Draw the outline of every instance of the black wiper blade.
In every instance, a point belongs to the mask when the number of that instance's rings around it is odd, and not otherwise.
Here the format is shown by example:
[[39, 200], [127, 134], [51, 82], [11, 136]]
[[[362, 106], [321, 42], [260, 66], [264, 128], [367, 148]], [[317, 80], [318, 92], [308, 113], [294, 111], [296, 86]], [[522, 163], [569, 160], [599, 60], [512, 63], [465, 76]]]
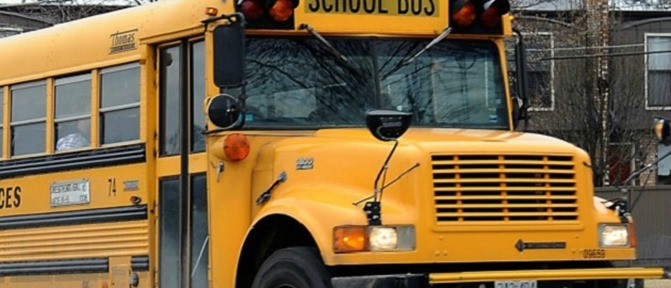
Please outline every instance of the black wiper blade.
[[318, 39], [321, 43], [327, 47], [328, 51], [336, 57], [346, 62], [349, 62], [348, 58], [347, 58], [341, 53], [327, 40], [313, 28], [308, 24], [303, 23], [299, 25], [299, 29], [303, 30], [303, 29], [308, 31], [311, 35]]

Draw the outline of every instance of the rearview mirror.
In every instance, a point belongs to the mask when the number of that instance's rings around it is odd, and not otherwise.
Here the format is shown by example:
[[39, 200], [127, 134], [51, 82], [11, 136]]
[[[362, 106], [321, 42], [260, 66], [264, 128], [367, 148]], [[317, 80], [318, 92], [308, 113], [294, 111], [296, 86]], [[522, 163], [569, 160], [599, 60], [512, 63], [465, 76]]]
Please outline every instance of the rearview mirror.
[[221, 94], [213, 97], [209, 102], [207, 106], [207, 116], [212, 123], [224, 130], [227, 130], [233, 128], [242, 123], [242, 105], [238, 99], [228, 94]]
[[403, 135], [409, 127], [411, 123], [412, 115], [411, 113], [389, 110], [374, 110], [366, 113], [366, 123], [369, 130], [376, 138], [382, 141], [394, 141]]
[[244, 17], [232, 17], [230, 24], [217, 26], [213, 31], [214, 55], [214, 80], [216, 85], [220, 88], [232, 88], [244, 85], [244, 79], [245, 41]]
[[658, 117], [659, 118], [655, 118], [655, 121], [654, 130], [659, 142], [660, 143], [667, 146], [671, 144], [671, 127], [668, 120], [664, 118]]

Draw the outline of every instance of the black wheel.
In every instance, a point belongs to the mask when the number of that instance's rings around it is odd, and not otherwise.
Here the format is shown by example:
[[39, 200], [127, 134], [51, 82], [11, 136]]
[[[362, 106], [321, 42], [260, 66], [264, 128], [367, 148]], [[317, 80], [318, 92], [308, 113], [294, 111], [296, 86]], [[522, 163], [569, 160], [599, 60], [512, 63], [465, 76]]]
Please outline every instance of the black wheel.
[[252, 287], [257, 288], [326, 288], [331, 287], [330, 282], [330, 277], [323, 263], [318, 254], [316, 249], [305, 247], [291, 247], [275, 251], [261, 266], [254, 279]]

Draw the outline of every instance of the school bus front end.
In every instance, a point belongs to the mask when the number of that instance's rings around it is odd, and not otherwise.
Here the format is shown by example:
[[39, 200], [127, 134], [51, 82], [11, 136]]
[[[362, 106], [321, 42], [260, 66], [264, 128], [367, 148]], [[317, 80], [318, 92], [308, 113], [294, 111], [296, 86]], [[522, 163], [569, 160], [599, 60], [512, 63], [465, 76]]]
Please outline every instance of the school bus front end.
[[[373, 201], [375, 179], [394, 144], [378, 142], [364, 129], [322, 130], [311, 135], [275, 138], [246, 134], [251, 144], [249, 160], [253, 163], [251, 204], [254, 221], [241, 254], [239, 272], [260, 273], [273, 277], [271, 270], [259, 266], [276, 252], [299, 248], [319, 253], [325, 264], [325, 270], [334, 287], [421, 287], [428, 284], [475, 285], [443, 287], [491, 287], [481, 285], [527, 283], [525, 287], [595, 287], [595, 280], [600, 280], [598, 287], [625, 287], [626, 282], [617, 279], [662, 277], [662, 270], [647, 268], [613, 268], [609, 262], [635, 259], [633, 223], [625, 223], [599, 200], [593, 198], [589, 160], [583, 152], [568, 144], [541, 136], [508, 132], [443, 130], [412, 128], [403, 137], [390, 160], [381, 185], [389, 185], [380, 196], [379, 222], [371, 226], [371, 211], [365, 208]], [[242, 163], [227, 164], [220, 182], [232, 181], [249, 168]], [[265, 277], [257, 274], [256, 281]]]
[[[214, 35], [214, 79], [223, 94], [211, 98], [206, 109], [213, 128], [208, 133], [210, 203], [219, 203], [232, 209], [211, 209], [211, 232], [212, 246], [212, 271], [236, 266], [234, 274], [212, 275], [214, 286], [232, 283], [239, 287], [630, 287], [635, 279], [665, 277], [665, 269], [622, 266], [636, 257], [634, 223], [625, 211], [616, 209], [617, 204], [594, 197], [590, 159], [584, 151], [564, 141], [539, 135], [511, 131], [516, 119], [507, 84], [503, 39], [512, 34], [507, 1], [408, 1], [408, 11], [400, 2], [378, 1], [338, 1], [275, 1], [270, 4], [244, 0]], [[230, 218], [230, 214], [250, 214], [249, 220]], [[216, 258], [236, 249], [235, 257]], [[234, 227], [251, 227], [242, 233]]]

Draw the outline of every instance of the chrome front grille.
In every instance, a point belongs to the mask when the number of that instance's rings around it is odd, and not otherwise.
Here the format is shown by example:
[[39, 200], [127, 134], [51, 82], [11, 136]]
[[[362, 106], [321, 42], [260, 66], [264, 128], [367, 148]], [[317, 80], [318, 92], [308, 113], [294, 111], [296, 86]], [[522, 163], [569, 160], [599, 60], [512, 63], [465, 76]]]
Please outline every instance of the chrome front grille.
[[574, 163], [572, 156], [522, 155], [433, 155], [432, 159], [436, 217], [438, 224], [451, 224], [469, 222], [511, 222], [518, 223], [522, 221], [541, 222], [575, 222], [578, 218], [578, 209]]

